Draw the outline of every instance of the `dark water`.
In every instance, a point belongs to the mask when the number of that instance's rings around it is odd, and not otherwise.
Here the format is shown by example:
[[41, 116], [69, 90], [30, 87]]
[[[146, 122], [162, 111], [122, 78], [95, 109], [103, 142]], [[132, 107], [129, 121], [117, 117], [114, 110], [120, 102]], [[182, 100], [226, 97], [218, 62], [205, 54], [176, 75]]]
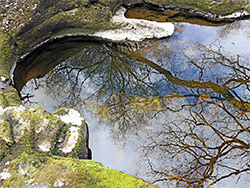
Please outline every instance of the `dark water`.
[[93, 153], [93, 159], [103, 163], [107, 167], [117, 169], [144, 179], [164, 187], [205, 187], [214, 182], [210, 187], [250, 187], [250, 75], [250, 21], [239, 21], [225, 26], [213, 27], [180, 23], [176, 25], [175, 35], [165, 39], [123, 44], [107, 43], [88, 41], [61, 42], [52, 44], [39, 52], [37, 56], [30, 58], [24, 69], [21, 65], [15, 73], [16, 84], [24, 96], [29, 93], [34, 96], [27, 99], [23, 102], [30, 105], [39, 105], [52, 113], [61, 107], [68, 106], [76, 108], [84, 114], [90, 129], [90, 147]]

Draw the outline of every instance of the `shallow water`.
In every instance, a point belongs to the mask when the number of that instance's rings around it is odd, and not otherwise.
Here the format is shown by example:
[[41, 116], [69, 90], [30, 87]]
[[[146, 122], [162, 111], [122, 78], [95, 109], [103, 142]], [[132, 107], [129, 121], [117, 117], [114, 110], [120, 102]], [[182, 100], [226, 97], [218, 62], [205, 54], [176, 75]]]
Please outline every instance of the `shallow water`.
[[[250, 21], [239, 21], [228, 25], [216, 27], [195, 25], [186, 23], [176, 23], [175, 35], [165, 39], [123, 44], [105, 43], [89, 41], [81, 42], [67, 42], [51, 45], [49, 49], [41, 51], [39, 56], [32, 59], [31, 64], [42, 64], [39, 68], [32, 66], [27, 70], [20, 68], [24, 75], [15, 73], [16, 84], [22, 91], [23, 96], [28, 93], [35, 96], [25, 100], [26, 104], [33, 105], [40, 105], [51, 113], [64, 106], [75, 107], [83, 113], [90, 129], [90, 145], [93, 155], [93, 159], [102, 163], [107, 167], [117, 169], [155, 183], [163, 187], [180, 187], [196, 185], [202, 187], [220, 179], [223, 179], [211, 187], [250, 187], [249, 172], [250, 128], [249, 124], [250, 112]], [[235, 173], [226, 178], [230, 173]], [[31, 77], [43, 77], [33, 79]], [[179, 184], [175, 180], [181, 180]]]

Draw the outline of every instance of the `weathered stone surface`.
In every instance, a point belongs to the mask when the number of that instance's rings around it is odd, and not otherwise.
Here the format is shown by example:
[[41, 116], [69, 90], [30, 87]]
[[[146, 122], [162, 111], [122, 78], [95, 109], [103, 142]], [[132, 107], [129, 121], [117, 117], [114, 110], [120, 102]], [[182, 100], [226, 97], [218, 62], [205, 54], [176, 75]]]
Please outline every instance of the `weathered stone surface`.
[[97, 32], [93, 35], [99, 37], [106, 39], [114, 41], [127, 41], [125, 40], [134, 41], [141, 41], [145, 39], [160, 38], [167, 37], [173, 34], [174, 32], [174, 26], [172, 23], [168, 22], [160, 23], [161, 22], [150, 21], [139, 19], [129, 19], [125, 17], [126, 8], [122, 7], [121, 7], [112, 18], [112, 21], [115, 23], [121, 24], [122, 27], [117, 29], [109, 30], [98, 32]]
[[[73, 109], [61, 109], [60, 112], [64, 110], [64, 115], [52, 114], [48, 113], [40, 107], [29, 107], [22, 105], [17, 106], [13, 106], [4, 108], [0, 105], [0, 136], [1, 140], [5, 141], [6, 145], [13, 148], [13, 145], [17, 145], [25, 150], [30, 149], [40, 152], [44, 152], [67, 157], [71, 157], [83, 159], [88, 159], [88, 155], [87, 136], [86, 124], [80, 113]], [[1, 152], [1, 156], [5, 155]], [[68, 121], [72, 119], [75, 121]], [[76, 113], [78, 117], [75, 116]], [[65, 116], [68, 120], [64, 118]]]

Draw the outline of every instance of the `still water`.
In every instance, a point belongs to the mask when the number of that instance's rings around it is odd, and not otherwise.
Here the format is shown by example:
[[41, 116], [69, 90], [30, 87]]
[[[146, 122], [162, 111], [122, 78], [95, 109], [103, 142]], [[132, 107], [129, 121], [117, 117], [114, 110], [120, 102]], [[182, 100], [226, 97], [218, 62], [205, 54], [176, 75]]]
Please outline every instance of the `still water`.
[[15, 74], [16, 85], [24, 97], [28, 94], [33, 97], [26, 98], [24, 102], [29, 105], [39, 105], [52, 113], [61, 107], [68, 106], [76, 108], [83, 113], [90, 129], [90, 145], [93, 155], [93, 159], [102, 163], [107, 167], [117, 169], [144, 179], [162, 187], [222, 187], [250, 187], [250, 64], [250, 21], [239, 21], [223, 26], [204, 26], [186, 23], [175, 23], [175, 34], [169, 38], [124, 44], [87, 41], [68, 41], [52, 44], [40, 52], [26, 63], [25, 67], [17, 67]]

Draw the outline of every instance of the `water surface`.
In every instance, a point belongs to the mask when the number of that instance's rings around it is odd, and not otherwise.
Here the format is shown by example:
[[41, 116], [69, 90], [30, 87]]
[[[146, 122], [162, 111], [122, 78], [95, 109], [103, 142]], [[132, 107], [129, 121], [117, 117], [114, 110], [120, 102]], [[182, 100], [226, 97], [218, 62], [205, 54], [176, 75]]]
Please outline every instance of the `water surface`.
[[[76, 108], [84, 114], [90, 129], [90, 145], [93, 155], [93, 159], [103, 163], [107, 167], [117, 169], [144, 179], [163, 187], [201, 187], [210, 185], [214, 187], [250, 187], [250, 153], [250, 75], [250, 21], [239, 21], [228, 25], [216, 27], [196, 25], [185, 23], [176, 23], [175, 35], [165, 39], [123, 44], [95, 42], [91, 41], [68, 42], [52, 45], [41, 52], [29, 62], [30, 69], [20, 68], [23, 74], [15, 72], [16, 84], [24, 96], [28, 94], [35, 96], [25, 99], [26, 104], [33, 105], [39, 105], [52, 113], [61, 107], [68, 106]], [[40, 67], [32, 66], [39, 63]]]

